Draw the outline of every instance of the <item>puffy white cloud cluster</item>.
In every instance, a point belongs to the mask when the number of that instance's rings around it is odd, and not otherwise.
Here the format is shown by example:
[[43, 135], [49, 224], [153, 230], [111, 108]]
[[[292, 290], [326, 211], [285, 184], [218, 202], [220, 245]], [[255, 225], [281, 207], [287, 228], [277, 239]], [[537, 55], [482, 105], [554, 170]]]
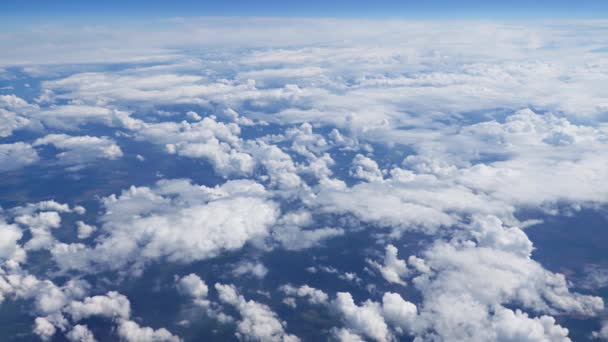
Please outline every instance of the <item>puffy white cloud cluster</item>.
[[20, 142], [9, 144], [0, 144], [0, 172], [12, 171], [37, 162], [39, 159], [38, 153], [29, 144]]
[[[605, 205], [608, 197], [608, 129], [606, 125], [608, 65], [597, 49], [606, 46], [605, 23], [523, 24], [385, 22], [318, 19], [218, 19], [176, 19], [153, 40], [107, 27], [55, 32], [56, 44], [19, 49], [4, 48], [0, 65], [35, 62], [40, 54], [45, 63], [103, 61], [140, 61], [144, 65], [92, 72], [66, 71], [56, 66], [24, 66], [25, 73], [45, 76], [39, 98], [27, 101], [14, 95], [0, 95], [0, 139], [0, 172], [11, 172], [39, 161], [38, 151], [48, 144], [61, 151], [56, 161], [74, 171], [98, 161], [120, 159], [124, 154], [113, 138], [89, 136], [79, 132], [92, 124], [116, 129], [117, 136], [163, 146], [168, 158], [184, 157], [207, 160], [217, 174], [231, 180], [214, 187], [194, 185], [185, 180], [163, 180], [152, 186], [141, 185], [101, 199], [102, 213], [95, 226], [76, 221], [78, 243], [63, 243], [53, 235], [62, 226], [60, 213], [85, 212], [49, 201], [10, 210], [0, 220], [0, 298], [32, 299], [35, 313], [34, 332], [46, 340], [61, 331], [69, 340], [95, 340], [85, 325], [69, 325], [95, 315], [116, 320], [118, 337], [130, 341], [178, 341], [168, 330], [143, 327], [131, 319], [128, 299], [116, 292], [92, 296], [77, 276], [91, 272], [112, 271], [136, 275], [152, 262], [192, 263], [240, 250], [248, 244], [298, 253], [331, 238], [348, 237], [351, 228], [374, 227], [386, 246], [383, 261], [367, 261], [388, 283], [414, 286], [422, 297], [418, 307], [394, 292], [356, 304], [351, 294], [342, 291], [332, 301], [323, 289], [285, 285], [280, 288], [291, 306], [297, 298], [332, 307], [345, 326], [331, 330], [337, 339], [391, 341], [404, 334], [422, 340], [513, 341], [568, 341], [568, 331], [549, 315], [597, 316], [604, 308], [601, 298], [571, 292], [566, 276], [548, 271], [531, 257], [534, 247], [515, 215], [523, 208], [557, 214], [561, 205], [577, 208]], [[237, 336], [243, 340], [290, 341], [298, 338], [285, 332], [286, 325], [269, 306], [243, 298], [232, 285], [215, 284], [221, 302], [238, 310]], [[60, 286], [27, 273], [26, 252], [45, 253], [48, 249], [62, 276], [77, 275], [75, 279]], [[222, 321], [205, 282], [193, 273], [175, 280], [179, 291]], [[410, 231], [421, 232], [431, 242], [406, 259], [389, 240]], [[255, 260], [225, 266], [226, 276], [252, 275], [262, 280], [270, 270]], [[208, 45], [251, 47], [194, 57], [186, 49]], [[29, 142], [12, 142], [12, 135], [25, 128], [40, 136]], [[371, 289], [354, 271], [339, 276]], [[1, 45], [18, 41], [8, 32]], [[592, 335], [605, 339], [605, 326]], [[336, 218], [336, 225], [327, 225], [327, 217]], [[276, 36], [277, 27], [289, 34]], [[340, 273], [330, 265], [327, 272]]]
[[126, 319], [130, 317], [131, 313], [130, 303], [127, 297], [116, 292], [111, 291], [104, 295], [100, 295], [86, 298], [82, 301], [74, 301], [69, 304], [65, 310], [66, 312], [70, 314], [74, 321], [78, 321], [93, 316], [98, 316], [110, 318], [121, 318]]
[[103, 225], [96, 245], [91, 248], [81, 244], [60, 244], [55, 246], [52, 251], [55, 261], [64, 269], [86, 270], [92, 265], [115, 270], [123, 270], [129, 266], [140, 267], [151, 261], [164, 260], [172, 262], [185, 263], [214, 257], [225, 251], [237, 250], [249, 242], [261, 241], [267, 237], [279, 214], [278, 206], [268, 198], [268, 193], [260, 184], [250, 181], [230, 181], [220, 186], [212, 188], [194, 185], [185, 180], [160, 181], [154, 188], [142, 187], [133, 187], [118, 196], [113, 195], [103, 199], [105, 214], [102, 218]]
[[33, 146], [52, 145], [56, 148], [63, 151], [56, 155], [58, 161], [62, 164], [66, 164], [72, 169], [77, 170], [98, 159], [106, 159], [113, 160], [122, 157], [123, 153], [119, 146], [111, 139], [106, 137], [78, 136], [70, 136], [63, 134], [52, 134], [38, 139], [34, 141]]
[[86, 325], [76, 324], [66, 335], [67, 339], [71, 342], [97, 342], [93, 334]]
[[285, 249], [292, 250], [301, 250], [315, 246], [327, 239], [343, 235], [345, 231], [341, 228], [332, 228], [328, 227], [318, 228], [310, 228], [314, 221], [310, 212], [301, 210], [299, 211], [289, 212], [281, 217], [278, 222], [272, 233], [274, 239], [278, 241]]
[[[288, 296], [306, 298], [309, 303], [314, 304], [326, 304], [329, 298], [329, 296], [323, 291], [309, 286], [305, 284], [299, 287], [295, 287], [290, 284], [285, 284], [279, 288], [284, 294]], [[292, 302], [291, 300], [287, 300], [287, 303]]]
[[338, 335], [342, 341], [362, 339], [361, 336], [376, 341], [391, 341], [395, 339], [396, 334], [401, 334], [408, 331], [412, 328], [417, 315], [417, 309], [414, 304], [406, 301], [398, 294], [389, 292], [385, 293], [382, 299], [382, 304], [368, 300], [359, 305], [355, 303], [350, 293], [344, 292], [339, 292], [336, 297], [331, 303], [331, 307], [338, 312], [349, 331], [340, 330]]
[[208, 294], [209, 290], [207, 284], [199, 277], [196, 274], [192, 273], [178, 279], [177, 284], [177, 288], [180, 293], [189, 297], [193, 300], [195, 304], [205, 307], [209, 305], [209, 302], [206, 298]]
[[23, 236], [22, 232], [16, 225], [8, 224], [0, 219], [0, 265], [8, 261], [12, 261], [13, 264], [17, 263], [24, 260], [26, 253], [18, 242], [20, 241]]
[[404, 285], [406, 284], [403, 279], [408, 273], [406, 261], [398, 258], [398, 250], [395, 246], [388, 244], [386, 248], [383, 264], [380, 264], [372, 260], [368, 260], [368, 263], [378, 270], [384, 279], [389, 282]]
[[[128, 298], [113, 290], [103, 295], [97, 295], [76, 300], [74, 295], [67, 291], [57, 289], [47, 295], [55, 298], [39, 299], [54, 303], [52, 307], [46, 308], [47, 317], [36, 317], [33, 332], [43, 340], [51, 340], [60, 330], [69, 341], [80, 342], [92, 342], [96, 341], [95, 337], [86, 325], [74, 323], [92, 317], [100, 317], [112, 320], [117, 325], [116, 333], [121, 340], [132, 342], [148, 341], [153, 342], [180, 342], [180, 338], [172, 334], [165, 328], [154, 329], [150, 327], [143, 327], [131, 319], [131, 306]], [[63, 315], [64, 313], [70, 315], [73, 326]], [[69, 301], [71, 295], [74, 299]], [[84, 292], [80, 291], [81, 297]]]
[[218, 291], [220, 301], [233, 306], [237, 309], [242, 319], [237, 322], [237, 330], [236, 335], [239, 339], [247, 341], [276, 341], [289, 342], [300, 341], [297, 337], [286, 332], [285, 329], [286, 324], [278, 318], [276, 314], [266, 305], [250, 300], [246, 300], [236, 289], [233, 285], [226, 285], [217, 283], [214, 288]]
[[253, 159], [248, 153], [239, 151], [242, 143], [239, 137], [240, 127], [234, 123], [224, 123], [216, 121], [214, 117], [206, 117], [200, 121], [191, 124], [185, 121], [180, 123], [168, 122], [152, 124], [144, 124], [137, 134], [139, 138], [165, 145], [169, 153], [192, 158], [201, 158], [210, 162], [217, 173], [226, 176], [239, 176], [250, 175], [253, 171], [255, 163]]
[[135, 321], [121, 320], [116, 331], [121, 339], [127, 342], [138, 342], [142, 341], [159, 342], [181, 342], [180, 338], [172, 334], [165, 328], [154, 329], [150, 327], [142, 327]]
[[232, 274], [236, 276], [241, 276], [250, 275], [260, 279], [265, 277], [268, 273], [268, 269], [263, 263], [259, 262], [254, 262], [244, 261], [237, 264], [232, 270]]

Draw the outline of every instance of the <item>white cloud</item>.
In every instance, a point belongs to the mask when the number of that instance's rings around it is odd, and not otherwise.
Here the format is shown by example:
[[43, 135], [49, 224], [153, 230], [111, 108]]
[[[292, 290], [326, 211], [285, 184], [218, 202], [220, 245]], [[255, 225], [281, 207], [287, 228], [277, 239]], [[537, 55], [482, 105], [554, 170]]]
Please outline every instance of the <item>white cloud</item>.
[[131, 313], [130, 302], [125, 296], [113, 291], [111, 291], [104, 295], [100, 295], [84, 298], [84, 301], [73, 301], [66, 307], [65, 311], [69, 313], [74, 320], [77, 321], [93, 316], [98, 316], [110, 318], [119, 318], [128, 319]]
[[9, 225], [0, 218], [0, 265], [8, 260], [22, 261], [25, 257], [25, 253], [18, 242], [20, 241], [23, 235], [22, 231], [15, 225]]
[[86, 325], [82, 325], [78, 324], [73, 327], [66, 335], [67, 339], [71, 342], [97, 342], [93, 334]]
[[403, 260], [399, 259], [397, 255], [398, 251], [396, 247], [389, 244], [386, 248], [383, 264], [380, 264], [371, 260], [367, 260], [373, 267], [377, 269], [385, 280], [389, 282], [402, 285], [406, 284], [402, 278], [408, 274], [407, 263]]
[[29, 120], [12, 112], [8, 111], [4, 109], [0, 108], [0, 138], [8, 137], [12, 135], [13, 131], [20, 129], [27, 126], [29, 124]]
[[295, 287], [289, 284], [284, 284], [279, 289], [288, 296], [295, 296], [305, 298], [312, 304], [326, 304], [329, 297], [326, 293], [321, 290], [311, 287], [307, 285], [303, 285], [299, 287]]
[[[31, 104], [14, 95], [0, 95], [0, 137], [10, 137], [16, 129], [31, 128], [37, 133], [75, 131], [91, 123], [120, 129], [121, 136], [159, 144], [173, 155], [206, 160], [223, 177], [256, 177], [265, 187], [252, 181], [229, 182], [213, 188], [196, 186], [182, 180], [163, 181], [152, 187], [141, 186], [102, 199], [103, 213], [99, 220], [99, 238], [89, 244], [56, 242], [51, 229], [60, 225], [59, 213], [84, 211], [49, 203], [8, 212], [15, 223], [28, 228], [34, 237], [25, 243], [26, 250], [48, 248], [62, 271], [141, 271], [146, 264], [165, 261], [185, 263], [212, 258], [250, 244], [276, 243], [291, 251], [318, 246], [322, 240], [349, 233], [346, 229], [318, 226], [317, 214], [342, 214], [391, 231], [390, 239], [412, 230], [425, 233], [433, 242], [416, 256], [399, 260], [396, 249], [389, 244], [383, 262], [372, 263], [388, 282], [414, 285], [423, 297], [418, 309], [397, 294], [385, 294], [381, 303], [368, 300], [359, 305], [345, 292], [332, 301], [347, 327], [333, 330], [336, 338], [390, 340], [399, 334], [411, 334], [423, 340], [567, 341], [568, 331], [548, 315], [567, 314], [595, 316], [603, 309], [602, 299], [571, 292], [565, 276], [548, 271], [530, 257], [534, 246], [514, 214], [521, 208], [541, 209], [552, 214], [557, 203], [578, 207], [605, 204], [608, 192], [607, 128], [606, 124], [608, 67], [604, 55], [591, 51], [605, 45], [605, 22], [525, 23], [437, 22], [259, 18], [234, 19], [216, 18], [180, 18], [145, 26], [147, 30], [99, 25], [82, 30], [63, 26], [45, 28], [45, 44], [34, 44], [38, 31], [9, 32], [3, 37], [0, 65], [43, 63], [85, 63], [93, 61], [163, 61], [162, 65], [141, 64], [112, 71], [79, 72], [87, 67], [27, 66], [22, 70], [31, 75], [46, 75], [39, 98]], [[65, 287], [15, 271], [25, 261], [25, 251], [19, 244], [23, 234], [16, 225], [0, 222], [0, 297], [30, 298], [54, 330], [60, 327], [58, 314], [67, 303], [76, 312], [114, 316], [105, 309], [92, 309], [104, 296], [75, 299]], [[51, 144], [62, 151], [56, 159], [74, 170], [102, 159], [120, 159], [122, 151], [111, 138], [52, 134], [36, 140], [33, 145]], [[277, 316], [264, 304], [245, 300], [231, 286], [217, 285], [223, 302], [236, 306], [242, 317], [237, 327], [241, 338], [293, 339]], [[13, 171], [36, 162], [40, 157], [28, 142], [0, 144], [0, 172]], [[190, 105], [200, 113], [186, 112], [189, 122], [154, 122], [150, 116], [131, 117], [131, 113], [158, 113], [174, 105]], [[123, 314], [119, 329], [132, 338], [175, 339], [169, 332], [141, 327]], [[179, 288], [202, 300], [209, 290], [201, 279], [191, 275], [179, 279]], [[244, 262], [228, 272], [239, 275], [249, 272], [262, 278], [267, 270], [261, 263]], [[290, 288], [289, 295], [322, 302], [322, 289]], [[320, 212], [280, 216], [279, 201]], [[198, 46], [219, 46], [222, 53], [191, 56], [186, 51]], [[240, 126], [259, 124], [250, 131], [267, 135], [250, 141]], [[87, 239], [94, 229], [79, 220], [78, 236]], [[350, 176], [363, 182], [348, 186], [340, 178], [350, 171]], [[392, 152], [406, 152], [403, 163], [392, 159]], [[388, 150], [389, 156], [372, 152], [372, 146]], [[362, 282], [354, 272], [341, 277]], [[40, 321], [41, 336], [51, 330]], [[248, 47], [236, 51], [225, 46]], [[262, 120], [278, 126], [262, 126]], [[352, 165], [344, 161], [354, 154]]]
[[236, 335], [239, 339], [247, 341], [271, 341], [294, 342], [299, 340], [296, 336], [286, 333], [285, 328], [286, 324], [280, 320], [274, 312], [266, 305], [251, 300], [247, 300], [241, 295], [237, 291], [233, 285], [225, 285], [217, 283], [215, 287], [219, 294], [220, 301], [233, 306], [238, 310], [241, 316], [241, 320], [237, 324], [237, 331]]
[[0, 172], [16, 170], [34, 163], [38, 161], [39, 157], [36, 151], [29, 144], [20, 142], [9, 144], [0, 144]]
[[89, 225], [85, 223], [82, 221], [78, 221], [76, 222], [77, 230], [77, 235], [79, 239], [86, 239], [91, 236], [92, 233], [98, 229], [95, 226]]
[[398, 334], [409, 333], [414, 326], [417, 315], [417, 307], [413, 303], [406, 301], [397, 293], [388, 293], [388, 292], [383, 295], [382, 302], [382, 310], [385, 320], [395, 328]]
[[350, 172], [351, 176], [360, 179], [370, 182], [383, 180], [383, 175], [378, 165], [374, 160], [360, 154], [357, 154], [353, 160]]
[[37, 317], [35, 320], [34, 333], [40, 337], [43, 341], [49, 341], [53, 336], [56, 332], [56, 328], [49, 321], [43, 317]]
[[[92, 263], [109, 269], [120, 269], [131, 264], [140, 267], [153, 260], [165, 259], [172, 262], [186, 263], [215, 257], [224, 251], [237, 250], [247, 243], [265, 239], [269, 233], [269, 227], [276, 221], [279, 212], [277, 206], [267, 198], [266, 190], [259, 184], [249, 181], [231, 181], [214, 188], [192, 185], [184, 180], [160, 181], [155, 188], [133, 187], [118, 196], [112, 195], [102, 200], [106, 211], [103, 221], [102, 232], [97, 244], [91, 249], [73, 245], [69, 248], [65, 246], [53, 250], [54, 257], [63, 267], [70, 268], [75, 267], [85, 271]], [[78, 264], [72, 261], [79, 260]]]
[[155, 329], [148, 327], [142, 327], [134, 321], [125, 320], [121, 320], [118, 325], [117, 332], [121, 339], [127, 342], [181, 342], [180, 338], [172, 334], [167, 330], [165, 328]]
[[33, 145], [35, 146], [48, 145], [50, 144], [63, 151], [56, 155], [57, 159], [60, 163], [65, 164], [76, 170], [81, 168], [99, 159], [105, 159], [114, 160], [123, 156], [123, 153], [119, 146], [111, 139], [106, 137], [78, 136], [70, 136], [63, 134], [52, 134], [36, 140]]
[[193, 123], [184, 122], [178, 123], [168, 122], [153, 124], [145, 124], [138, 134], [138, 138], [165, 145], [169, 153], [192, 158], [200, 158], [208, 160], [218, 173], [225, 176], [238, 175], [236, 176], [249, 175], [253, 171], [254, 161], [248, 153], [238, 151], [241, 145], [239, 136], [240, 128], [237, 124], [231, 123], [226, 124], [215, 120], [215, 117], [206, 117], [200, 121]]
[[252, 262], [244, 261], [235, 265], [232, 271], [232, 274], [237, 277], [246, 275], [250, 275], [260, 279], [264, 278], [268, 272], [268, 270], [264, 264], [260, 262]]
[[384, 319], [381, 312], [381, 307], [377, 303], [369, 301], [364, 302], [360, 307], [356, 305], [350, 293], [340, 292], [332, 303], [333, 307], [342, 315], [344, 321], [348, 328], [358, 333], [366, 336], [373, 340], [381, 342], [391, 340], [391, 335], [389, 328]]
[[604, 340], [608, 340], [608, 322], [604, 321], [601, 326], [600, 330], [599, 331], [595, 331], [592, 333], [592, 337], [596, 339]]
[[192, 273], [179, 279], [177, 285], [178, 290], [182, 293], [191, 297], [195, 299], [202, 299], [207, 297], [208, 291], [208, 287], [204, 281], [197, 275]]

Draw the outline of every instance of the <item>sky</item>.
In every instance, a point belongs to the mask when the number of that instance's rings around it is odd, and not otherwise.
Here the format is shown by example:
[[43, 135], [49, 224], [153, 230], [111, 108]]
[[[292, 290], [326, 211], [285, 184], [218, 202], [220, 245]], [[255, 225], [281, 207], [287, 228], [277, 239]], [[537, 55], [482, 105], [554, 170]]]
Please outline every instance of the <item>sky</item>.
[[608, 20], [595, 20], [607, 12], [603, 2], [578, 1], [444, 2], [316, 2], [0, 1], [0, 258], [0, 341], [39, 342], [340, 341], [415, 342], [595, 342], [608, 341], [608, 153]]
[[247, 0], [211, 1], [177, 0], [173, 1], [145, 0], [122, 1], [118, 0], [98, 1], [84, 1], [68, 0], [48, 1], [40, 0], [24, 1], [9, 0], [0, 2], [0, 17], [38, 17], [111, 16], [267, 16], [358, 17], [442, 18], [581, 18], [604, 18], [608, 12], [608, 2], [600, 0], [581, 0], [577, 1], [559, 0], [542, 0], [528, 1], [524, 0], [504, 1], [464, 0], [457, 1], [441, 0], [421, 1], [401, 0], [383, 0], [373, 1], [353, 0], [349, 1], [341, 0], [331, 1], [315, 0], [305, 1]]

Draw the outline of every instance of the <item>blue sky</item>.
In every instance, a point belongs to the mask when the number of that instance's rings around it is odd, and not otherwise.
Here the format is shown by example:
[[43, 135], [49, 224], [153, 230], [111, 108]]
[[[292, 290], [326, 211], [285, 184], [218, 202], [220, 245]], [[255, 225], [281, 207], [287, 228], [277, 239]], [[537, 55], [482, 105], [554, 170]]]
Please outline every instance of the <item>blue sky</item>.
[[576, 1], [558, 0], [544, 0], [528, 1], [524, 0], [504, 1], [462, 0], [458, 1], [438, 0], [427, 1], [391, 0], [364, 1], [360, 0], [338, 0], [334, 1], [318, 0], [301, 1], [257, 0], [206, 1], [184, 0], [165, 1], [155, 0], [144, 0], [122, 1], [118, 0], [92, 1], [60, 0], [55, 1], [35, 0], [9, 0], [0, 2], [0, 15], [4, 17], [28, 17], [103, 16], [279, 16], [320, 16], [343, 17], [392, 17], [425, 18], [493, 18], [497, 17], [514, 18], [554, 17], [599, 18], [605, 17], [608, 12], [608, 2], [600, 0], [580, 0]]

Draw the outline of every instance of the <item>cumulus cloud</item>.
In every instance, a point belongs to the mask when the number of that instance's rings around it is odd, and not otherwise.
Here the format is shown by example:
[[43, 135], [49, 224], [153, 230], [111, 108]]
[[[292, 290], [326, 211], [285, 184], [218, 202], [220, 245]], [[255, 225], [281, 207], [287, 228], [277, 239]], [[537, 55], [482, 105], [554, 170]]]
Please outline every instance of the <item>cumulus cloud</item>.
[[241, 176], [251, 174], [255, 164], [253, 159], [248, 153], [239, 151], [241, 145], [240, 136], [240, 127], [233, 123], [224, 123], [216, 121], [214, 117], [206, 117], [200, 121], [191, 124], [184, 121], [180, 123], [168, 122], [153, 124], [145, 124], [138, 134], [139, 138], [165, 145], [169, 153], [192, 158], [201, 158], [209, 161], [218, 173], [225, 176]]
[[73, 327], [66, 335], [66, 336], [70, 342], [97, 342], [93, 334], [86, 325], [82, 325], [78, 324]]
[[23, 235], [22, 231], [15, 225], [11, 225], [7, 224], [0, 219], [0, 265], [8, 260], [12, 260], [19, 261], [25, 259], [25, 251], [22, 249], [20, 244], [18, 243], [21, 239]]
[[123, 340], [129, 342], [149, 341], [152, 342], [181, 342], [180, 338], [172, 334], [166, 328], [155, 329], [148, 327], [141, 327], [137, 322], [126, 320], [121, 320], [118, 325], [117, 332], [119, 337]]
[[265, 277], [268, 272], [268, 268], [264, 264], [260, 262], [250, 262], [244, 261], [239, 263], [233, 268], [232, 273], [233, 275], [238, 276], [250, 275], [260, 279]]
[[[123, 152], [112, 138], [85, 135], [91, 125], [103, 125], [119, 137], [164, 147], [168, 162], [181, 157], [205, 160], [217, 174], [232, 180], [217, 186], [198, 186], [184, 180], [165, 180], [153, 185], [142, 184], [102, 199], [96, 240], [67, 243], [55, 236], [63, 214], [84, 214], [84, 209], [48, 201], [8, 210], [0, 222], [0, 300], [9, 297], [31, 299], [37, 315], [34, 332], [47, 339], [59, 330], [72, 340], [94, 339], [85, 326], [68, 327], [64, 312], [76, 322], [94, 315], [116, 319], [120, 337], [127, 340], [179, 340], [166, 330], [143, 327], [130, 319], [128, 300], [115, 292], [89, 297], [84, 285], [61, 285], [27, 274], [26, 252], [49, 249], [62, 277], [107, 270], [136, 275], [153, 262], [190, 263], [205, 260], [252, 245], [268, 250], [277, 245], [294, 253], [349, 233], [349, 226], [379, 228], [386, 250], [383, 260], [369, 262], [390, 284], [412, 284], [421, 295], [418, 307], [393, 292], [358, 303], [345, 291], [331, 301], [323, 288], [281, 286], [289, 304], [298, 298], [332, 307], [345, 326], [330, 330], [336, 339], [390, 341], [405, 333], [421, 340], [514, 341], [568, 341], [568, 331], [549, 315], [597, 316], [603, 309], [602, 298], [574, 293], [564, 275], [548, 271], [531, 257], [534, 247], [517, 216], [519, 209], [539, 209], [553, 215], [562, 203], [576, 208], [605, 204], [608, 193], [605, 178], [608, 173], [606, 111], [608, 63], [594, 50], [606, 45], [603, 22], [554, 25], [382, 21], [359, 21], [324, 19], [172, 19], [143, 33], [100, 26], [79, 30], [55, 28], [49, 44], [12, 48], [33, 33], [6, 34], [0, 65], [29, 64], [44, 57], [44, 63], [115, 61], [143, 62], [114, 69], [33, 65], [21, 68], [33, 78], [44, 74], [39, 97], [30, 103], [14, 95], [0, 95], [0, 138], [10, 138], [0, 146], [0, 172], [11, 172], [36, 162], [48, 144], [60, 151], [55, 160], [73, 171], [100, 161], [122, 158]], [[269, 306], [243, 298], [232, 285], [215, 284], [222, 303], [238, 310], [237, 337], [246, 340], [296, 340]], [[195, 274], [176, 279], [179, 292], [209, 306], [207, 284]], [[409, 257], [400, 256], [391, 241], [410, 231], [421, 232], [429, 242]], [[261, 279], [269, 271], [259, 262], [229, 262], [225, 276], [253, 275]], [[205, 45], [249, 47], [193, 56], [188, 48]], [[87, 240], [97, 228], [77, 220], [78, 238]], [[35, 141], [11, 142], [21, 129], [31, 129]], [[354, 271], [339, 276], [366, 286]], [[338, 227], [327, 226], [327, 219], [337, 217]], [[428, 44], [448, 35], [450, 43]], [[594, 336], [605, 337], [603, 326]], [[277, 27], [288, 34], [276, 36]]]
[[110, 318], [121, 318], [126, 319], [130, 317], [131, 309], [129, 299], [113, 290], [104, 295], [99, 295], [85, 298], [83, 301], [74, 301], [69, 304], [65, 310], [70, 314], [74, 321], [78, 321], [93, 316], [98, 316]]
[[195, 274], [190, 274], [179, 279], [178, 283], [178, 287], [179, 291], [195, 298], [202, 298], [207, 296], [208, 292], [208, 288], [204, 281], [199, 277]]
[[[57, 262], [64, 267], [85, 270], [91, 263], [112, 269], [119, 269], [133, 263], [140, 266], [152, 260], [166, 259], [172, 262], [184, 263], [215, 257], [223, 251], [240, 249], [248, 242], [265, 238], [269, 233], [269, 227], [276, 221], [279, 212], [277, 206], [267, 198], [267, 193], [263, 186], [251, 181], [231, 181], [214, 188], [193, 185], [184, 180], [160, 181], [155, 188], [141, 187], [133, 187], [118, 196], [113, 195], [102, 200], [107, 211], [103, 221], [102, 232], [97, 244], [92, 248], [76, 245], [59, 245], [52, 252]], [[74, 262], [74, 257], [80, 261]]]
[[12, 112], [8, 111], [4, 109], [0, 108], [0, 138], [8, 137], [12, 135], [13, 131], [20, 129], [27, 126], [29, 124], [29, 120]]
[[339, 292], [332, 303], [333, 307], [342, 315], [344, 321], [348, 328], [375, 341], [389, 341], [391, 338], [389, 328], [382, 315], [380, 305], [374, 302], [368, 301], [364, 302], [360, 307], [356, 305], [350, 293]]
[[406, 284], [402, 278], [406, 276], [408, 272], [407, 265], [405, 261], [398, 258], [397, 254], [398, 250], [395, 246], [391, 245], [387, 245], [386, 248], [383, 265], [371, 260], [367, 260], [371, 265], [378, 270], [385, 280], [391, 283], [394, 283], [402, 285]]
[[77, 235], [79, 239], [85, 239], [91, 236], [92, 233], [97, 229], [95, 226], [89, 225], [85, 223], [82, 221], [78, 221], [76, 222], [77, 230]]
[[311, 287], [307, 285], [303, 285], [299, 287], [295, 287], [290, 284], [285, 284], [279, 288], [285, 295], [289, 296], [293, 296], [297, 297], [306, 298], [309, 303], [314, 304], [326, 304], [329, 298], [329, 297], [324, 291]]
[[34, 333], [40, 337], [43, 341], [47, 341], [51, 339], [56, 332], [56, 329], [53, 324], [51, 324], [48, 320], [43, 317], [36, 317], [35, 322]]
[[353, 177], [371, 182], [374, 181], [383, 181], [383, 175], [378, 165], [374, 160], [360, 154], [357, 154], [352, 162], [351, 169], [350, 173]]
[[214, 288], [218, 291], [219, 297], [221, 302], [234, 306], [239, 312], [241, 316], [241, 320], [237, 324], [237, 330], [236, 335], [239, 339], [247, 341], [278, 341], [289, 342], [300, 341], [297, 337], [285, 332], [286, 324], [278, 318], [276, 314], [266, 305], [251, 300], [247, 300], [237, 292], [236, 288], [232, 285], [226, 285], [217, 283]]
[[36, 151], [29, 144], [20, 142], [9, 144], [0, 144], [0, 172], [13, 171], [34, 163], [38, 161], [39, 157]]
[[79, 136], [70, 136], [63, 134], [52, 134], [36, 140], [33, 145], [35, 146], [48, 145], [52, 145], [58, 149], [63, 151], [56, 155], [57, 159], [60, 163], [68, 165], [72, 169], [77, 170], [99, 159], [105, 159], [114, 160], [123, 156], [123, 152], [120, 148], [112, 139], [105, 137]]

